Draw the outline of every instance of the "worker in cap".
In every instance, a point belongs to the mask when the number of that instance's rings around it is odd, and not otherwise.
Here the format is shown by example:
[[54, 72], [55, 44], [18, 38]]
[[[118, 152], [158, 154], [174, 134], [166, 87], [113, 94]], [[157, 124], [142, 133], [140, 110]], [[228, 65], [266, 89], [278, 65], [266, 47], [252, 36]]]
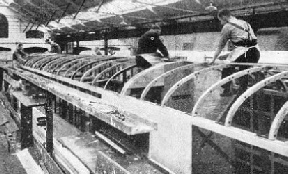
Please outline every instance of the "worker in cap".
[[[161, 29], [159, 25], [154, 25], [152, 26], [151, 26], [150, 30], [144, 33], [141, 37], [138, 42], [138, 48], [136, 54], [136, 63], [138, 67], [147, 68], [151, 67], [154, 64], [158, 61], [159, 62], [160, 57], [165, 57], [169, 59], [169, 55], [167, 49], [160, 39], [159, 37], [161, 33]], [[158, 49], [162, 54], [162, 56], [158, 51], [157, 53]]]

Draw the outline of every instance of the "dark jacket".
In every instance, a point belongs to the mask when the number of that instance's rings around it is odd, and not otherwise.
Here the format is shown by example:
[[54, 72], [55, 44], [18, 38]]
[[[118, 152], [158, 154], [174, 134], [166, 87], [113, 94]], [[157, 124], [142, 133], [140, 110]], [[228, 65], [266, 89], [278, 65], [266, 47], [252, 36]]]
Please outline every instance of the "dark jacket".
[[142, 35], [138, 42], [138, 45], [137, 54], [152, 53], [156, 53], [158, 49], [161, 53], [162, 53], [164, 57], [168, 57], [169, 54], [168, 53], [167, 49], [159, 38], [159, 36], [157, 32], [152, 31], [148, 31], [143, 35]]

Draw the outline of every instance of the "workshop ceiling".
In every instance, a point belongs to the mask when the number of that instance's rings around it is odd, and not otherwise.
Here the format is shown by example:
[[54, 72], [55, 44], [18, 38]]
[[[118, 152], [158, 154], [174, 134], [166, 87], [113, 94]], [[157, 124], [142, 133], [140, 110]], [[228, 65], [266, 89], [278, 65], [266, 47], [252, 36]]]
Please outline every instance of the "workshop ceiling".
[[276, 9], [282, 10], [287, 8], [287, 0], [204, 0], [0, 0], [2, 4], [6, 5], [11, 9], [18, 13], [29, 22], [32, 23], [42, 30], [47, 30], [55, 32], [68, 32], [91, 31], [101, 30], [107, 28], [115, 28], [126, 29], [128, 30], [134, 27], [149, 25], [149, 24], [159, 22], [164, 25], [167, 23], [179, 22], [183, 19], [196, 20], [204, 16], [213, 16], [213, 11], [220, 8], [238, 9], [240, 10], [244, 7], [250, 8], [254, 10], [253, 13], [255, 13], [255, 7], [264, 8], [273, 6], [272, 11]]

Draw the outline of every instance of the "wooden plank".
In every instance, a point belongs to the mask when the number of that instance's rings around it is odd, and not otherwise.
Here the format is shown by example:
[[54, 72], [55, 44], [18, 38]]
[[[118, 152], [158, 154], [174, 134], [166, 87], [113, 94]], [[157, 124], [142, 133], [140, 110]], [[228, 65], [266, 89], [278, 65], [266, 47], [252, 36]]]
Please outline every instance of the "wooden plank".
[[[104, 89], [91, 86], [65, 78], [57, 76], [53, 76], [52, 74], [31, 69], [30, 70], [58, 81], [73, 84], [76, 86], [79, 84], [83, 87], [101, 95], [101, 100], [111, 105], [116, 106], [131, 114], [128, 118], [139, 120], [145, 124], [155, 123], [154, 130], [157, 129], [157, 131], [150, 132], [150, 137], [149, 158], [154, 161], [161, 164], [170, 170], [176, 173], [191, 173], [192, 141], [192, 133], [190, 120], [190, 116], [186, 114], [179, 115], [172, 113], [176, 110], [171, 109], [172, 112], [168, 112], [162, 113], [163, 107], [157, 106], [149, 102], [144, 102], [128, 96], [123, 96], [110, 91], [104, 90]], [[36, 80], [39, 84], [48, 89], [49, 83], [43, 82]], [[85, 93], [80, 93], [78, 89], [76, 94], [80, 94], [85, 99]], [[92, 101], [100, 101], [99, 98], [94, 97]], [[82, 107], [85, 111], [89, 112], [92, 110]], [[66, 91], [66, 85], [60, 91]], [[182, 139], [179, 139], [179, 135], [181, 135]], [[63, 99], [63, 96], [57, 96]], [[91, 97], [91, 94], [86, 96]], [[51, 83], [51, 88], [53, 84]], [[74, 99], [78, 97], [75, 96]], [[86, 99], [86, 101], [90, 101]]]
[[20, 85], [19, 81], [15, 80], [8, 75], [6, 74], [8, 73], [4, 73], [3, 76], [4, 81], [6, 81], [8, 83], [15, 89], [15, 88], [19, 88], [20, 86]]
[[99, 173], [108, 173], [126, 174], [130, 174], [130, 172], [125, 169], [121, 166], [106, 155], [103, 152], [99, 151], [97, 155], [97, 163], [96, 172]]
[[[157, 128], [156, 123], [143, 119], [135, 119], [138, 117], [134, 114], [127, 112], [100, 99], [90, 95], [86, 93], [81, 92], [78, 90], [58, 83], [44, 78], [39, 76], [32, 73], [26, 72], [18, 73], [16, 72], [19, 76], [50, 92], [55, 95], [64, 100], [80, 108], [90, 114], [105, 122], [127, 134], [132, 135], [144, 133], [148, 133]], [[122, 115], [126, 118], [123, 120], [118, 117]]]
[[224, 126], [219, 124], [214, 121], [199, 117], [192, 117], [191, 120], [193, 126], [195, 126], [208, 130], [212, 131], [221, 135], [235, 139], [245, 143], [265, 149], [272, 152], [277, 153], [281, 155], [286, 156], [288, 157], [288, 149], [287, 142], [283, 142], [278, 140], [270, 140], [266, 138], [257, 136], [257, 134], [238, 128], [230, 126]]
[[13, 91], [10, 93], [22, 103], [20, 104], [22, 104], [27, 107], [33, 107], [42, 106], [46, 103], [45, 99], [41, 98], [37, 98], [33, 99], [31, 96], [27, 96], [22, 93], [24, 92], [18, 91]]

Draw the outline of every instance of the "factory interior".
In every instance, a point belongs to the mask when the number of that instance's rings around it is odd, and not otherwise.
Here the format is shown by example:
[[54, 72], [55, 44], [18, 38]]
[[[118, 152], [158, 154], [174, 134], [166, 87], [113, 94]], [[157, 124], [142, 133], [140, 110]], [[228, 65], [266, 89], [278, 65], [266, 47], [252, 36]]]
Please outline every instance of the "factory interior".
[[288, 173], [288, 101], [288, 0], [282, 0], [35, 0], [0, 0], [0, 174], [284, 174]]

